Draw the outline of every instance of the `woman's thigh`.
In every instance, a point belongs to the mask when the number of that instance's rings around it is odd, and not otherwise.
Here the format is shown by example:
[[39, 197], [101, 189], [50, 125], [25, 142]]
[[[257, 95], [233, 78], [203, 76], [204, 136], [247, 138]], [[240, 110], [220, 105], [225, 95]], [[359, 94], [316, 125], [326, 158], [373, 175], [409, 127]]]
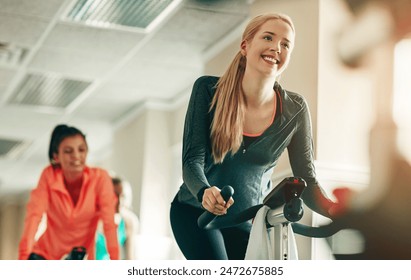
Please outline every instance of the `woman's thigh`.
[[244, 260], [245, 256], [250, 234], [251, 226], [247, 224], [243, 224], [236, 227], [230, 228], [226, 228], [221, 230], [223, 235], [225, 245], [228, 257], [228, 259], [235, 260]]
[[180, 248], [186, 258], [195, 260], [200, 259], [210, 260], [233, 259], [244, 259], [250, 231], [250, 226], [243, 223], [240, 227], [228, 228], [220, 230], [204, 230], [199, 228], [197, 224], [197, 218], [205, 211], [174, 200], [171, 207], [170, 216], [171, 224], [176, 241]]
[[170, 211], [170, 217], [171, 225], [175, 239], [186, 259], [191, 260], [208, 260], [227, 259], [226, 249], [224, 243], [223, 236], [219, 230], [204, 230], [199, 228], [197, 224], [197, 219], [203, 212], [203, 210], [181, 203], [177, 201], [173, 201]]

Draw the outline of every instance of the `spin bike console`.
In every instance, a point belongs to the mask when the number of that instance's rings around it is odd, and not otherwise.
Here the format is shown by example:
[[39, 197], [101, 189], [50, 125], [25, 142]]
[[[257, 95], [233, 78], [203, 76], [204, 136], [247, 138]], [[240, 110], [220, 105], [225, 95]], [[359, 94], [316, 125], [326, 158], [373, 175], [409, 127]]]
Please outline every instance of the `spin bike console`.
[[286, 219], [292, 222], [298, 221], [302, 218], [303, 214], [303, 202], [301, 198], [300, 198], [303, 192], [306, 187], [306, 182], [302, 178], [298, 177], [287, 177], [280, 182], [263, 200], [263, 204], [267, 206], [271, 209], [275, 209], [283, 205], [284, 205], [283, 212]]

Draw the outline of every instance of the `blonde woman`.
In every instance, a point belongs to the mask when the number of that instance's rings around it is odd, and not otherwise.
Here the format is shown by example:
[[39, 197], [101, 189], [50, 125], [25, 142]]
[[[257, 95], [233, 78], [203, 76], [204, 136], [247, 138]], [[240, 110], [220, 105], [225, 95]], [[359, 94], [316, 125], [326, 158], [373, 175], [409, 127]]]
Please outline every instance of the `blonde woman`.
[[[288, 150], [290, 162], [294, 175], [305, 179], [308, 186], [303, 195], [304, 202], [312, 209], [329, 217], [328, 210], [335, 204], [325, 196], [315, 177], [310, 115], [308, 106], [303, 96], [283, 89], [277, 81], [278, 76], [287, 68], [294, 45], [295, 33], [294, 25], [288, 16], [279, 14], [264, 14], [256, 17], [250, 21], [244, 32], [238, 53], [222, 77], [202, 76], [194, 84], [186, 116], [183, 143], [183, 183], [171, 206], [170, 216], [173, 232], [178, 245], [187, 259], [244, 259], [251, 227], [250, 221], [235, 227], [216, 230], [203, 230], [197, 227], [197, 219], [204, 209], [216, 215], [229, 214], [234, 214], [260, 203], [272, 186], [270, 178], [277, 161], [284, 150]], [[220, 189], [227, 184], [235, 189], [234, 197], [225, 203], [220, 194]]]

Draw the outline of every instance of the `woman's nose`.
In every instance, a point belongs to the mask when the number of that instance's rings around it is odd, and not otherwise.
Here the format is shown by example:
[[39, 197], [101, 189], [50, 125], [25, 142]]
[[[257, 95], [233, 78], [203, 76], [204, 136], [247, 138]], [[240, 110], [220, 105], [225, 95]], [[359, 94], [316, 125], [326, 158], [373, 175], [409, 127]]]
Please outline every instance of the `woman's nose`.
[[280, 49], [279, 43], [273, 43], [270, 50], [274, 52], [279, 53], [281, 52], [281, 47]]
[[81, 154], [79, 151], [73, 151], [72, 156], [73, 159], [79, 159]]

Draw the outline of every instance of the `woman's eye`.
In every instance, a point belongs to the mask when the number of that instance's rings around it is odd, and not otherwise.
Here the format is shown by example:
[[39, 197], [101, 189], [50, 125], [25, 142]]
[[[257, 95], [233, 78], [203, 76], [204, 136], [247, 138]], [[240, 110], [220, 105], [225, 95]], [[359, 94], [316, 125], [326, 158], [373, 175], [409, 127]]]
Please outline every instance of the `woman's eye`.
[[283, 46], [287, 49], [291, 48], [289, 47], [291, 46], [287, 43], [284, 43]]
[[272, 41], [272, 37], [270, 36], [264, 36], [263, 39], [267, 41]]

